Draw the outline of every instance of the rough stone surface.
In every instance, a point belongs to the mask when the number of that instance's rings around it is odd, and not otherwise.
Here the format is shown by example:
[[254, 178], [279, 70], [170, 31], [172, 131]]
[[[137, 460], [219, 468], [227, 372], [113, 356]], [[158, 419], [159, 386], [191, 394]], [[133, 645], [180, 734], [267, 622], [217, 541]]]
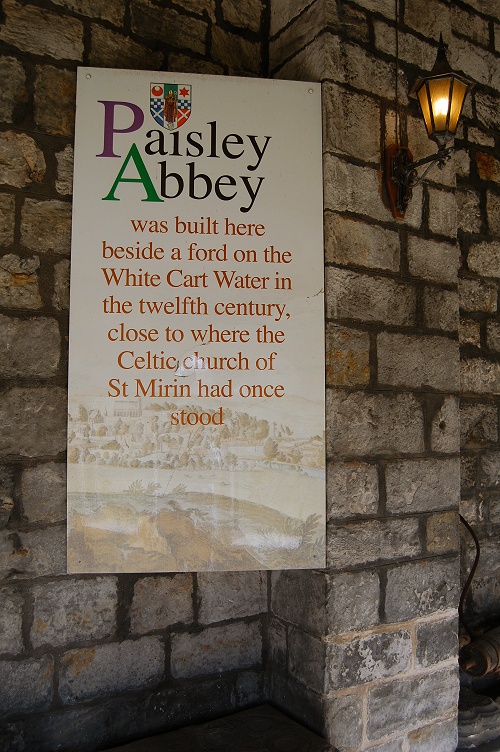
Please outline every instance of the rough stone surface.
[[43, 386], [39, 387], [13, 387], [3, 392], [0, 402], [0, 424], [5, 427], [0, 436], [0, 456], [14, 455], [33, 457], [56, 454], [66, 449], [66, 391], [59, 387]]
[[69, 254], [71, 237], [71, 204], [55, 200], [41, 201], [26, 199], [22, 212], [21, 231], [21, 241], [28, 249], [38, 252], [48, 253]]
[[[337, 523], [335, 527], [330, 530], [330, 534], [327, 540], [327, 556], [329, 568], [338, 569], [343, 569], [348, 561], [351, 566], [364, 564], [368, 565], [400, 558], [410, 558], [420, 554], [421, 548], [418, 527], [418, 521], [415, 517], [405, 519], [391, 519], [384, 521], [375, 520], [341, 525]], [[395, 622], [399, 619], [389, 619]]]
[[498, 241], [480, 243], [472, 246], [467, 258], [469, 269], [485, 277], [491, 277], [500, 278], [500, 242]]
[[328, 440], [328, 453], [333, 455], [354, 456], [374, 454], [419, 452], [423, 451], [423, 421], [421, 407], [414, 397], [406, 394], [392, 395], [353, 393], [349, 394], [338, 391], [327, 395], [329, 423]]
[[461, 429], [461, 447], [474, 446], [487, 446], [491, 443], [496, 443], [498, 436], [498, 414], [495, 406], [487, 403], [475, 403], [471, 404], [462, 404], [460, 409]]
[[56, 522], [63, 521], [66, 516], [66, 464], [50, 462], [24, 469], [21, 478], [21, 488], [23, 511], [29, 522]]
[[459, 593], [458, 582], [458, 563], [454, 560], [431, 560], [404, 564], [388, 571], [385, 609], [387, 620], [391, 622], [403, 621], [418, 616], [423, 616], [438, 610], [456, 607]]
[[489, 192], [488, 191], [486, 201], [487, 209], [488, 225], [491, 232], [496, 235], [500, 235], [500, 196]]
[[213, 28], [212, 45], [212, 51], [215, 61], [220, 63], [228, 68], [232, 74], [258, 74], [260, 66], [260, 47], [257, 43], [249, 41], [229, 32], [224, 31], [217, 27]]
[[5, 0], [3, 7], [6, 19], [0, 30], [0, 40], [16, 47], [21, 51], [43, 56], [47, 55], [57, 60], [67, 59], [74, 61], [81, 61], [83, 54], [83, 27], [80, 21], [70, 17], [66, 17], [32, 5], [28, 6], [21, 5], [12, 0]]
[[[157, 70], [161, 65], [163, 57], [162, 52], [154, 52], [121, 34], [98, 25], [92, 24], [91, 52], [89, 59], [91, 65], [99, 67], [125, 67], [135, 69]], [[123, 61], [126, 60], [126, 67]]]
[[270, 27], [271, 35], [275, 35], [279, 30], [285, 26], [310, 4], [310, 0], [275, 0], [271, 6], [271, 14]]
[[[323, 149], [359, 158], [367, 162], [376, 162], [379, 158], [379, 131], [380, 110], [376, 100], [369, 97], [351, 92], [332, 83], [324, 83], [323, 92], [324, 105], [323, 114], [325, 129], [324, 134]], [[338, 123], [343, 123], [344, 127], [338, 128]], [[363, 118], [358, 117], [361, 110], [363, 114]]]
[[138, 640], [101, 645], [91, 648], [73, 650], [65, 653], [61, 658], [59, 692], [64, 703], [72, 703], [106, 696], [111, 692], [115, 693], [155, 685], [162, 679], [164, 668], [164, 647], [157, 637], [144, 637]]
[[456, 237], [457, 223], [457, 202], [454, 194], [445, 191], [429, 188], [429, 227], [432, 232], [453, 238]]
[[39, 65], [36, 69], [35, 93], [34, 97], [35, 111], [35, 122], [43, 130], [51, 134], [71, 136], [74, 130], [76, 86], [76, 77], [74, 71], [64, 70], [47, 65], [43, 66]]
[[326, 272], [327, 292], [326, 303], [328, 316], [333, 318], [354, 320], [366, 322], [378, 322], [398, 326], [410, 325], [414, 322], [415, 310], [415, 290], [408, 285], [397, 283], [391, 279], [374, 277], [336, 268], [327, 268]]
[[54, 582], [33, 587], [34, 608], [33, 621], [30, 635], [33, 646], [38, 647], [42, 645], [62, 646], [78, 641], [99, 640], [111, 637], [116, 627], [117, 582], [115, 577], [98, 577], [90, 580], [78, 580]]
[[476, 14], [469, 13], [454, 5], [451, 8], [451, 19], [453, 31], [465, 36], [482, 45], [487, 47], [489, 43], [489, 33], [488, 22], [482, 17]]
[[416, 628], [416, 656], [418, 665], [424, 668], [433, 666], [441, 662], [452, 659], [456, 656], [458, 649], [458, 627], [456, 615], [454, 615], [444, 620], [426, 622]]
[[0, 315], [0, 350], [5, 354], [0, 364], [0, 376], [6, 377], [21, 376], [31, 376], [50, 377], [57, 373], [60, 356], [60, 338], [58, 325], [55, 320], [47, 317], [39, 317], [31, 319], [22, 319]]
[[325, 665], [326, 647], [324, 642], [302, 631], [292, 628], [289, 631], [288, 643], [289, 647], [289, 668], [291, 675], [295, 677], [315, 691], [320, 692], [324, 691], [325, 683]]
[[376, 572], [372, 571], [333, 573], [329, 579], [328, 599], [327, 604], [328, 634], [335, 635], [365, 629], [377, 625], [379, 621], [379, 611], [380, 589], [379, 578]]
[[7, 246], [11, 244], [14, 238], [14, 217], [15, 201], [14, 196], [6, 194], [0, 194], [0, 245]]
[[8, 254], [0, 258], [0, 305], [7, 308], [35, 310], [39, 309], [42, 303], [39, 290], [37, 271], [39, 267], [39, 257], [21, 258], [13, 254]]
[[183, 633], [174, 635], [172, 639], [171, 664], [172, 675], [177, 678], [211, 674], [231, 669], [250, 667], [261, 663], [262, 657], [262, 641], [259, 622], [246, 623], [238, 622], [224, 626], [207, 628], [203, 632], [195, 634]]
[[492, 313], [497, 311], [497, 290], [495, 285], [478, 280], [466, 279], [461, 279], [459, 282], [459, 298], [460, 308], [466, 312], [481, 312]]
[[429, 388], [445, 391], [457, 391], [459, 387], [459, 357], [458, 342], [442, 337], [436, 337], [410, 336], [383, 332], [377, 338], [378, 372], [379, 383], [395, 386], [406, 386], [410, 388]]
[[329, 696], [325, 702], [325, 721], [328, 739], [340, 749], [350, 750], [358, 748], [362, 738], [363, 728], [363, 714], [362, 699], [359, 694], [353, 693], [351, 694], [343, 694], [340, 696]]
[[412, 642], [410, 633], [406, 629], [393, 633], [380, 633], [372, 634], [356, 639], [352, 639], [347, 643], [328, 645], [328, 667], [329, 687], [333, 689], [350, 687], [396, 675], [406, 671], [410, 668], [412, 652]]
[[378, 269], [397, 272], [400, 266], [399, 256], [400, 252], [399, 236], [395, 231], [383, 229], [375, 225], [367, 225], [359, 221], [350, 219], [331, 212], [325, 212], [325, 255], [327, 261], [348, 266], [358, 266], [370, 269]]
[[62, 260], [55, 265], [54, 272], [54, 293], [52, 298], [52, 302], [56, 310], [69, 310], [69, 282], [70, 266], [68, 260]]
[[28, 578], [59, 575], [66, 573], [66, 529], [61, 526], [53, 526], [48, 528], [26, 532], [19, 534], [20, 544], [15, 550], [12, 566], [18, 576]]
[[462, 318], [459, 325], [459, 345], [465, 345], [469, 344], [475, 346], [480, 347], [481, 343], [481, 326], [479, 321]]
[[461, 385], [463, 393], [474, 393], [483, 394], [487, 393], [500, 394], [500, 362], [491, 362], [481, 358], [469, 359], [463, 359], [461, 365]]
[[156, 630], [160, 630], [177, 623], [190, 623], [193, 619], [192, 589], [193, 587], [191, 574], [178, 574], [172, 577], [165, 576], [159, 577], [149, 577], [138, 580], [135, 586], [130, 615], [132, 634], [142, 634]]
[[259, 614], [267, 610], [267, 578], [263, 572], [214, 572], [212, 573], [198, 573], [198, 580], [199, 616], [200, 622], [204, 624]]
[[0, 61], [0, 77], [3, 83], [0, 95], [0, 121], [12, 124], [14, 111], [17, 104], [20, 100], [24, 104], [27, 97], [25, 86], [25, 74], [24, 69], [20, 61], [15, 58], [4, 55]]
[[411, 235], [408, 240], [408, 260], [410, 273], [415, 277], [432, 281], [444, 283], [456, 283], [460, 256], [457, 246], [431, 240], [424, 240]]
[[455, 749], [458, 742], [457, 725], [455, 717], [452, 719], [413, 731], [408, 735], [409, 747], [410, 752], [428, 752], [429, 749], [433, 752], [448, 752]]
[[377, 171], [373, 168], [350, 164], [335, 156], [326, 154], [324, 161], [324, 192], [325, 208], [340, 212], [350, 212], [363, 216], [368, 216], [374, 219], [385, 221], [389, 219], [389, 212], [384, 206], [380, 198]]
[[57, 5], [63, 8], [68, 8], [72, 10], [77, 14], [94, 18], [99, 18], [110, 22], [118, 26], [122, 24], [124, 16], [124, 7], [121, 0], [53, 0], [53, 4]]
[[69, 195], [72, 193], [73, 179], [73, 148], [69, 144], [66, 148], [56, 154], [57, 164], [57, 168], [56, 189], [60, 195]]
[[489, 349], [495, 352], [500, 352], [500, 323], [492, 321], [488, 321], [486, 330], [487, 336], [487, 344]]
[[370, 338], [368, 333], [334, 325], [328, 323], [326, 335], [327, 339], [326, 362], [326, 383], [333, 386], [343, 386], [368, 385], [370, 378], [369, 353], [370, 347]]
[[43, 710], [48, 707], [52, 700], [53, 690], [53, 682], [54, 660], [52, 656], [43, 656], [40, 660], [32, 659], [14, 662], [6, 661], [0, 661], [0, 685], [2, 689], [2, 709], [4, 717], [14, 713], [25, 713]]
[[20, 653], [23, 649], [22, 630], [22, 616], [23, 598], [21, 593], [12, 588], [6, 587], [0, 588], [0, 601], [1, 605], [0, 614], [0, 653], [6, 653], [14, 655]]
[[438, 329], [447, 332], [455, 332], [458, 327], [458, 296], [456, 292], [429, 287], [424, 288], [424, 321], [427, 328], [434, 329]]
[[252, 29], [254, 31], [258, 31], [261, 23], [262, 7], [260, 0], [223, 0], [222, 7], [223, 15], [225, 19], [234, 25], [239, 27]]
[[405, 514], [413, 512], [423, 512], [457, 507], [460, 495], [459, 458], [451, 459], [436, 459], [406, 460], [388, 463], [386, 473], [387, 510], [394, 514]]
[[426, 545], [428, 553], [432, 555], [449, 554], [456, 552], [459, 546], [459, 519], [456, 511], [432, 514], [428, 517], [426, 523]]
[[11, 131], [0, 133], [0, 182], [15, 188], [23, 188], [33, 183], [42, 183], [45, 177], [46, 165], [43, 153], [36, 143], [34, 139], [24, 134]]
[[445, 453], [456, 453], [459, 451], [460, 441], [459, 437], [460, 431], [460, 419], [458, 397], [450, 396], [444, 398], [442, 403], [436, 410], [432, 418], [431, 429], [431, 446], [434, 451]]
[[272, 586], [271, 607], [272, 613], [281, 619], [296, 625], [309, 632], [320, 635], [323, 633], [325, 625], [325, 601], [327, 590], [327, 582], [323, 573], [312, 571], [290, 571], [272, 572]]
[[480, 478], [481, 486], [486, 487], [496, 487], [500, 486], [500, 451], [488, 451], [481, 456], [480, 463]]
[[474, 233], [479, 233], [481, 229], [481, 219], [480, 196], [476, 191], [469, 189], [463, 189], [456, 192], [457, 214], [458, 226], [463, 232]]
[[149, 0], [132, 0], [131, 9], [132, 31], [146, 38], [161, 39], [163, 43], [190, 50], [202, 54], [206, 53], [206, 45], [207, 25], [204, 21], [181, 14], [171, 9], [155, 5]]
[[333, 462], [328, 467], [328, 498], [327, 509], [328, 519], [339, 519], [352, 517], [376, 515], [378, 510], [378, 473], [377, 466], [360, 462]]

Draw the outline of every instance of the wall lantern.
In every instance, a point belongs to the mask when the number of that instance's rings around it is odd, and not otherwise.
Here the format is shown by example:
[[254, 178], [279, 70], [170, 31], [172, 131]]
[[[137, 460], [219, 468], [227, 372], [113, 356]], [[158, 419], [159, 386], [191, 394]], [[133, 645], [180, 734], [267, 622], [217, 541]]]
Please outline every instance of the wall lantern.
[[[396, 144], [387, 147], [385, 173], [390, 205], [394, 218], [403, 218], [411, 196], [411, 189], [424, 178], [430, 168], [436, 163], [442, 168], [449, 157], [455, 150], [453, 146], [445, 148], [447, 143], [455, 136], [466, 95], [473, 87], [473, 82], [464, 76], [452, 71], [446, 56], [446, 48], [441, 35], [435, 63], [429, 75], [416, 81], [409, 94], [418, 100], [429, 138], [437, 143], [438, 153], [414, 162], [410, 149]], [[429, 165], [421, 176], [417, 176], [416, 169], [425, 164]]]

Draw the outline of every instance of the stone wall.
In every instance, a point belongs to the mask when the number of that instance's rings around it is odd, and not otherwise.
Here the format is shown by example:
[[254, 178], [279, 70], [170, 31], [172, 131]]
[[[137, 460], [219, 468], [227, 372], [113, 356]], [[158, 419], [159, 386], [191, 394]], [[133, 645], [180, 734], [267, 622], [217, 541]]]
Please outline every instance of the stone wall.
[[177, 725], [217, 716], [263, 699], [263, 638], [267, 608], [267, 573], [187, 574], [148, 576], [65, 576], [65, 472], [66, 390], [72, 158], [76, 65], [256, 76], [265, 73], [265, 47], [261, 41], [267, 20], [265, 4], [257, 0], [180, 0], [176, 3], [141, 0], [56, 0], [52, 2], [18, 2], [5, 0], [0, 25], [0, 256], [0, 477], [2, 485], [0, 508], [0, 568], [2, 574], [0, 620], [0, 750], [92, 750]]
[[[457, 634], [456, 608], [459, 594], [459, 393], [462, 388], [462, 514], [479, 530], [484, 561], [470, 599], [469, 616], [477, 624], [497, 623], [500, 514], [498, 501], [500, 358], [498, 303], [500, 217], [500, 13], [489, 0], [407, 0], [400, 4], [400, 135], [417, 159], [433, 151], [414, 104], [407, 99], [408, 84], [433, 65], [440, 30], [450, 44], [451, 62], [479, 83], [467, 106], [458, 142], [467, 148], [415, 189], [405, 221], [395, 221], [385, 205], [380, 168], [382, 147], [395, 138], [395, 0], [67, 0], [4, 0], [0, 20], [0, 341], [3, 347], [0, 362], [0, 558], [2, 575], [0, 621], [0, 750], [96, 750], [123, 740], [223, 714], [266, 698], [328, 737], [343, 752], [453, 752], [456, 746]], [[94, 576], [65, 576], [65, 446], [68, 282], [75, 67], [86, 65], [256, 76], [323, 81], [324, 111], [328, 446], [328, 570], [299, 572]], [[472, 545], [463, 535], [464, 572]]]

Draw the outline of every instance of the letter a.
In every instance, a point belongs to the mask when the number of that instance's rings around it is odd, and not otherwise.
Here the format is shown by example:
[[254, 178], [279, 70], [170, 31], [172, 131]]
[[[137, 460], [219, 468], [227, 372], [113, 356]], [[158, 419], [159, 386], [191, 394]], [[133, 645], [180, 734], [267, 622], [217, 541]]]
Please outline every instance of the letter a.
[[[108, 194], [101, 200], [110, 200], [114, 201], [121, 200], [115, 197], [115, 191], [119, 183], [123, 182], [138, 183], [142, 183], [147, 194], [147, 198], [141, 200], [147, 202], [162, 202], [156, 191], [135, 143], [131, 147], [127, 155], [112, 187]], [[139, 178], [125, 178], [123, 175], [131, 159], [133, 161], [139, 175]]]

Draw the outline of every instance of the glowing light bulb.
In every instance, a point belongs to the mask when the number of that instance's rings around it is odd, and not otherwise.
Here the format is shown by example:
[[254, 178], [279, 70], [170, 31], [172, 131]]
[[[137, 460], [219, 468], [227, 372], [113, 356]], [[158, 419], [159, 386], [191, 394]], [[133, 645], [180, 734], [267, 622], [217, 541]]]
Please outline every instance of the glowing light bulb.
[[442, 97], [435, 102], [434, 107], [434, 116], [441, 116], [446, 117], [448, 110], [448, 98]]

